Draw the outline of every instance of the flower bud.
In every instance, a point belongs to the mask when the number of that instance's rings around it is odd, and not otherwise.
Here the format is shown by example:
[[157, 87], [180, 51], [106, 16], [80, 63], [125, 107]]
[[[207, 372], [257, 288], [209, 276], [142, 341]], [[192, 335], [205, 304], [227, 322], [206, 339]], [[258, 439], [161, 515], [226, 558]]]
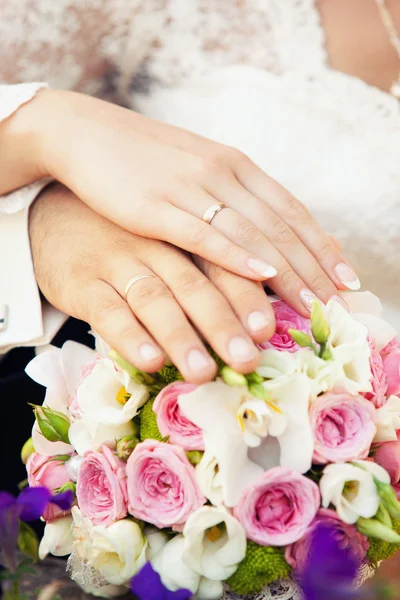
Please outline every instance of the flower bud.
[[70, 482], [67, 482], [57, 489], [57, 494], [59, 494], [63, 493], [67, 491], [71, 491], [75, 496], [76, 494], [76, 483], [72, 481], [68, 481]]
[[135, 436], [124, 436], [117, 441], [116, 447], [116, 451], [119, 458], [125, 461], [127, 461], [130, 456], [138, 443], [139, 443], [139, 439]]
[[22, 448], [21, 453], [21, 459], [23, 463], [23, 464], [27, 464], [27, 462], [31, 454], [35, 453], [35, 449], [33, 443], [32, 438], [29, 438], [25, 443]]
[[391, 529], [393, 528], [392, 521], [389, 513], [382, 503], [380, 504], [377, 512], [374, 518], [376, 519], [384, 525]]
[[357, 529], [360, 533], [369, 537], [396, 544], [400, 544], [400, 535], [376, 519], [369, 519], [359, 518], [356, 524]]
[[400, 519], [400, 503], [397, 499], [396, 493], [391, 485], [384, 483], [376, 478], [373, 478], [379, 495], [381, 499], [381, 504], [386, 508], [388, 512], [391, 517], [396, 519]]
[[186, 451], [186, 455], [189, 461], [193, 466], [197, 466], [200, 462], [203, 456], [204, 452], [195, 450], [191, 451]]
[[330, 329], [327, 321], [321, 304], [318, 300], [314, 300], [313, 302], [311, 314], [311, 325], [313, 336], [316, 342], [321, 345], [325, 345], [327, 343], [330, 331]]
[[317, 354], [317, 349], [313, 343], [312, 339], [309, 335], [302, 331], [293, 329], [289, 329], [288, 331], [293, 340], [301, 347], [305, 348], [309, 347], [310, 348]]
[[50, 409], [50, 407], [33, 405], [35, 417], [39, 428], [43, 436], [48, 440], [52, 442], [56, 442], [61, 441], [67, 444], [70, 443], [68, 435], [70, 424], [69, 418], [61, 412]]
[[237, 372], [229, 366], [224, 366], [221, 371], [221, 375], [224, 381], [227, 385], [234, 386], [247, 386], [247, 380], [244, 375]]

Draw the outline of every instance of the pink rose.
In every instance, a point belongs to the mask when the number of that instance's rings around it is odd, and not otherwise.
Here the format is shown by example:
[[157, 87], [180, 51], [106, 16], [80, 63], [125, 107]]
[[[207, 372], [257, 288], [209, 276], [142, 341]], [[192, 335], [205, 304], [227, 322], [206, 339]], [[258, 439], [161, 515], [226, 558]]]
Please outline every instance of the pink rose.
[[189, 383], [181, 382], [174, 382], [163, 389], [156, 398], [153, 407], [154, 412], [157, 414], [157, 424], [162, 436], [169, 436], [169, 442], [180, 446], [185, 450], [204, 450], [204, 443], [202, 431], [188, 419], [184, 415], [179, 407], [178, 402], [180, 395], [188, 393], [196, 389], [197, 386]]
[[397, 484], [400, 480], [400, 431], [397, 433], [398, 441], [389, 441], [378, 444], [374, 450], [373, 457], [375, 462], [380, 465], [389, 473], [392, 484]]
[[79, 506], [83, 514], [90, 519], [93, 524], [108, 526], [116, 521], [125, 517], [127, 513], [126, 464], [116, 456], [107, 446], [103, 445], [100, 451], [90, 451], [85, 454], [78, 473], [77, 490], [77, 498]]
[[149, 439], [137, 445], [128, 460], [127, 467], [127, 473], [129, 508], [130, 514], [137, 518], [153, 524], [158, 528], [173, 527], [180, 528], [186, 521], [190, 514], [204, 504], [206, 500], [201, 493], [196, 481], [194, 468], [189, 462], [183, 449], [177, 446]]
[[315, 440], [313, 462], [320, 464], [325, 464], [331, 462], [344, 462], [359, 459], [364, 459], [368, 456], [371, 445], [376, 432], [375, 417], [375, 408], [373, 404], [361, 396], [352, 396], [345, 392], [335, 391], [322, 394], [310, 407], [310, 420]]
[[239, 502], [234, 509], [234, 514], [244, 528], [248, 538], [261, 545], [284, 546], [300, 539], [306, 532], [310, 524], [313, 520], [320, 506], [320, 495], [318, 485], [311, 480], [291, 469], [284, 467], [274, 467], [263, 474], [257, 482], [245, 490]]
[[[65, 465], [65, 461], [59, 460], [54, 460], [54, 457], [41, 455], [37, 453], [33, 453], [29, 458], [26, 465], [28, 478], [29, 487], [47, 487], [53, 494], [57, 493], [58, 489], [65, 484], [71, 481]], [[51, 521], [67, 514], [54, 504], [49, 504], [42, 517], [47, 521]]]
[[371, 349], [370, 366], [372, 374], [372, 378], [371, 382], [372, 386], [372, 392], [368, 392], [361, 394], [367, 399], [373, 403], [376, 408], [382, 407], [387, 402], [386, 396], [388, 385], [387, 378], [384, 369], [382, 358], [377, 349], [375, 343], [372, 338], [369, 337], [368, 341]]
[[381, 355], [383, 363], [383, 368], [385, 372], [388, 384], [387, 391], [387, 396], [396, 395], [396, 396], [400, 395], [400, 341], [395, 338], [381, 351]]
[[298, 345], [292, 338], [288, 331], [290, 329], [294, 329], [302, 331], [310, 335], [311, 331], [310, 320], [303, 317], [283, 301], [272, 302], [272, 306], [275, 314], [276, 324], [276, 329], [274, 334], [268, 342], [260, 344], [260, 348], [265, 349], [273, 348], [282, 351], [295, 352], [300, 348]]
[[358, 532], [354, 525], [347, 524], [342, 521], [334, 510], [326, 509], [320, 509], [317, 514], [316, 518], [306, 533], [301, 539], [286, 547], [285, 552], [285, 559], [290, 566], [300, 572], [304, 570], [308, 562], [313, 535], [317, 526], [323, 524], [329, 526], [341, 549], [346, 549], [353, 558], [359, 563], [363, 561], [369, 548], [369, 542], [367, 538]]

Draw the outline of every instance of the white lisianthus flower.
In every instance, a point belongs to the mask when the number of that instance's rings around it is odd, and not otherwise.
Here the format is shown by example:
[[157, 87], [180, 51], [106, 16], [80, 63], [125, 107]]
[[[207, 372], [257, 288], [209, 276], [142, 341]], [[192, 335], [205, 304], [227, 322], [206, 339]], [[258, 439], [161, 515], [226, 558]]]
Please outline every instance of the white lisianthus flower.
[[62, 517], [46, 524], [43, 536], [40, 542], [39, 549], [39, 556], [42, 561], [49, 553], [55, 556], [65, 556], [71, 554], [73, 547], [73, 530], [72, 525], [73, 521], [71, 516], [65, 516], [67, 517]]
[[223, 594], [223, 582], [219, 581], [212, 580], [201, 577], [199, 587], [194, 597], [197, 600], [220, 600]]
[[125, 436], [133, 435], [134, 431], [134, 427], [132, 421], [116, 426], [107, 425], [95, 422], [85, 416], [81, 419], [78, 419], [71, 424], [68, 433], [71, 444], [79, 456], [83, 456], [88, 450], [97, 450], [103, 444], [110, 444], [115, 445], [115, 441]]
[[262, 439], [268, 435], [277, 436], [281, 434], [286, 427], [287, 419], [280, 409], [272, 404], [268, 405], [265, 401], [260, 398], [250, 396], [241, 403], [237, 412], [237, 419], [243, 434], [246, 444], [250, 447], [256, 447], [260, 445]]
[[168, 535], [164, 531], [160, 530], [155, 527], [149, 525], [144, 528], [144, 534], [147, 540], [146, 559], [151, 562], [156, 555], [166, 544], [169, 540]]
[[123, 519], [114, 523], [108, 527], [92, 525], [89, 519], [85, 518], [77, 507], [72, 507], [72, 516], [74, 521], [73, 536], [73, 551], [81, 562], [92, 567], [99, 572], [105, 581], [114, 585], [121, 585], [126, 583], [146, 564], [146, 550], [147, 542], [141, 531], [140, 527], [134, 522], [128, 519]]
[[[221, 381], [217, 381], [201, 385], [191, 392], [180, 395], [178, 402], [180, 408], [185, 416], [193, 423], [203, 431], [205, 449], [209, 456], [215, 457], [218, 465], [219, 479], [223, 492], [223, 498], [225, 506], [232, 507], [236, 505], [243, 491], [257, 480], [263, 474], [263, 469], [248, 458], [248, 447], [243, 438], [243, 434], [237, 422], [237, 411], [244, 398], [248, 398], [248, 392], [246, 388], [236, 387], [227, 385]], [[225, 435], [221, 436], [221, 424], [223, 425]]]
[[140, 407], [144, 405], [150, 395], [145, 385], [136, 383], [123, 371], [118, 370], [112, 361], [108, 359], [103, 359], [98, 361], [92, 371], [82, 382], [77, 391], [77, 403], [85, 419], [93, 422], [116, 427], [128, 422], [135, 417]]
[[353, 463], [341, 463], [331, 464], [325, 467], [320, 483], [320, 488], [322, 499], [322, 507], [327, 508], [332, 503], [336, 508], [338, 515], [343, 522], [353, 525], [359, 517], [368, 518], [374, 517], [380, 504], [380, 498], [374, 482], [374, 477], [383, 482], [389, 484], [390, 477], [386, 470], [371, 461], [353, 461]]
[[400, 398], [393, 395], [388, 399], [387, 403], [376, 411], [377, 427], [377, 431], [373, 442], [378, 442], [397, 441], [397, 431], [400, 430]]
[[381, 317], [382, 309], [382, 305], [378, 297], [368, 291], [364, 292], [342, 292], [341, 294], [351, 309], [353, 319], [361, 323], [367, 327], [370, 335], [374, 340], [376, 346], [379, 352], [397, 335], [397, 331]]
[[189, 567], [202, 576], [215, 581], [223, 581], [231, 576], [236, 570], [240, 562], [244, 559], [246, 552], [246, 534], [241, 524], [223, 507], [203, 506], [192, 514], [188, 519], [184, 527], [183, 534], [185, 542], [183, 560]]
[[190, 590], [193, 594], [197, 592], [200, 582], [200, 575], [188, 566], [183, 560], [183, 556], [185, 545], [185, 541], [183, 535], [177, 535], [165, 545], [162, 548], [155, 556], [151, 562], [154, 569], [160, 576], [162, 583], [168, 590], [173, 591], [180, 589], [185, 589]]
[[221, 477], [218, 466], [218, 462], [217, 458], [207, 451], [205, 451], [199, 463], [195, 469], [195, 477], [201, 492], [213, 505], [218, 506], [224, 503], [224, 495]]

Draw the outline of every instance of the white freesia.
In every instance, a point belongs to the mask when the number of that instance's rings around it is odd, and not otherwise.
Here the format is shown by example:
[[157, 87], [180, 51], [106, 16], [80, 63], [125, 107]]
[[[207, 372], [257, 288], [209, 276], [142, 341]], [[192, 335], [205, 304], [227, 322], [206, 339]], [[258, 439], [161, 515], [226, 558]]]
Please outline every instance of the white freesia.
[[65, 556], [71, 554], [73, 547], [73, 534], [72, 525], [73, 521], [71, 516], [65, 516], [67, 517], [62, 517], [46, 524], [44, 531], [44, 533], [39, 546], [39, 556], [42, 561], [49, 553], [55, 556]]
[[72, 514], [74, 522], [73, 535], [73, 550], [81, 562], [92, 567], [99, 572], [105, 581], [114, 585], [126, 584], [146, 563], [146, 541], [139, 526], [134, 522], [128, 519], [117, 521], [108, 527], [92, 525], [89, 519], [85, 518], [77, 507], [73, 507]]
[[311, 382], [305, 374], [299, 373], [286, 378], [264, 382], [264, 386], [270, 393], [277, 406], [287, 418], [287, 425], [280, 435], [276, 436], [280, 447], [280, 465], [290, 468], [303, 474], [311, 468], [314, 445], [314, 439], [309, 418], [309, 408], [311, 397]]
[[387, 403], [376, 411], [377, 427], [377, 431], [373, 442], [378, 442], [397, 441], [397, 431], [400, 430], [400, 398], [393, 395], [388, 399]]
[[185, 564], [202, 576], [215, 581], [223, 581], [231, 576], [236, 570], [240, 562], [244, 559], [246, 552], [246, 534], [241, 524], [223, 507], [203, 506], [189, 516], [183, 530], [185, 542], [183, 557]]
[[190, 590], [193, 594], [198, 590], [200, 582], [200, 575], [188, 566], [183, 560], [183, 556], [185, 545], [185, 541], [182, 535], [177, 535], [165, 545], [162, 548], [155, 556], [151, 562], [154, 569], [160, 576], [162, 583], [168, 590], [173, 591], [180, 589], [185, 589]]
[[217, 458], [210, 453], [210, 452], [206, 450], [203, 455], [199, 463], [195, 469], [195, 474], [196, 480], [202, 493], [213, 505], [218, 506], [224, 503], [224, 495], [220, 471], [219, 471]]
[[[69, 417], [68, 404], [70, 398], [81, 381], [83, 367], [96, 359], [94, 351], [84, 345], [69, 340], [60, 348], [49, 346], [48, 350], [35, 357], [26, 367], [26, 371], [30, 378], [46, 388], [46, 394], [43, 405], [60, 412]], [[36, 452], [43, 455], [50, 456], [57, 454], [67, 454], [73, 451], [71, 446], [62, 442], [49, 442], [40, 431], [36, 420], [32, 432], [32, 439]]]
[[248, 393], [245, 388], [229, 386], [220, 381], [199, 385], [195, 390], [187, 394], [182, 394], [179, 398], [178, 403], [184, 415], [193, 423], [202, 429], [206, 451], [217, 460], [220, 477], [220, 481], [223, 491], [224, 504], [229, 507], [235, 506], [244, 490], [255, 482], [263, 474], [263, 469], [251, 461], [248, 457], [248, 447], [243, 438], [236, 416], [240, 405]]
[[286, 416], [276, 407], [272, 404], [268, 405], [262, 398], [249, 397], [242, 402], [237, 412], [237, 420], [242, 430], [245, 442], [250, 447], [255, 447], [260, 445], [262, 439], [268, 435], [277, 436], [281, 434], [285, 429], [287, 424]]
[[[150, 395], [145, 385], [136, 383], [123, 371], [118, 370], [110, 359], [101, 359], [96, 364], [91, 373], [86, 377], [77, 390], [77, 403], [85, 418], [97, 423], [114, 426], [118, 426], [128, 422], [137, 414], [139, 408], [144, 405]], [[124, 388], [130, 397], [126, 399], [121, 398], [121, 388]]]
[[368, 518], [374, 517], [380, 504], [380, 499], [374, 481], [374, 477], [385, 483], [390, 483], [390, 476], [381, 466], [369, 461], [354, 461], [354, 464], [346, 463], [331, 464], [325, 467], [320, 483], [323, 508], [327, 508], [331, 503], [335, 506], [340, 519], [346, 523], [353, 524], [357, 521], [359, 517]]

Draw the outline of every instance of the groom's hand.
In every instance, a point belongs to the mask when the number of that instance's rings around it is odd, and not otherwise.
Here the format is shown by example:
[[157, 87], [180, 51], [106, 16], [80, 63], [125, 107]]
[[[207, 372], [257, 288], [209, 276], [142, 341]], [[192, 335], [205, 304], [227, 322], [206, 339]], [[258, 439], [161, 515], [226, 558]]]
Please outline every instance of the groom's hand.
[[[86, 321], [114, 348], [139, 368], [149, 372], [159, 369], [164, 362], [165, 352], [187, 380], [197, 383], [209, 380], [215, 375], [216, 366], [206, 349], [203, 340], [204, 338], [222, 359], [238, 371], [249, 372], [256, 368], [260, 356], [255, 342], [266, 341], [274, 332], [274, 315], [268, 300], [260, 284], [239, 277], [219, 268], [211, 268], [208, 278], [197, 268], [186, 254], [165, 243], [146, 239], [127, 232], [91, 210], [70, 191], [58, 184], [53, 184], [43, 191], [32, 207], [30, 213], [30, 235], [36, 275], [41, 291], [53, 305], [70, 315]], [[134, 280], [127, 293], [126, 288], [131, 280]]]

